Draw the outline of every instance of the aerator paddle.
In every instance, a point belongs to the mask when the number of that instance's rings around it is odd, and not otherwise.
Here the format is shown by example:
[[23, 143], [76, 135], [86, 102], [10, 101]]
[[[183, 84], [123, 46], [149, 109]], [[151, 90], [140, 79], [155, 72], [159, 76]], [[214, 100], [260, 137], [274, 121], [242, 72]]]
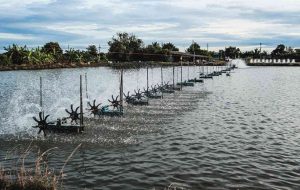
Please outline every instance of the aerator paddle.
[[127, 103], [131, 103], [134, 101], [134, 97], [132, 95], [131, 96], [129, 91], [128, 90], [127, 94], [123, 93], [125, 98], [125, 100]]
[[157, 89], [156, 85], [152, 86], [151, 85], [151, 89], [154, 94], [157, 94], [158, 92], [158, 87]]
[[135, 94], [134, 96], [135, 96], [137, 100], [141, 100], [143, 98], [143, 94], [139, 91], [141, 90], [139, 88], [138, 91], [134, 90]]
[[93, 102], [93, 106], [90, 102], [88, 102], [88, 106], [89, 106], [88, 110], [92, 112], [91, 113], [95, 116], [98, 114], [100, 109], [99, 110], [99, 106], [102, 104], [100, 103], [96, 105], [96, 100], [94, 100]]
[[78, 111], [79, 107], [77, 107], [74, 111], [73, 106], [73, 104], [71, 104], [70, 109], [71, 107], [71, 111], [70, 111], [67, 109], [64, 110], [69, 114], [69, 117], [67, 117], [71, 119], [71, 124], [74, 120], [77, 125], [77, 120], [80, 120], [80, 113], [78, 113]]
[[45, 131], [49, 126], [50, 123], [47, 122], [47, 118], [50, 116], [48, 114], [43, 120], [42, 112], [39, 112], [39, 120], [35, 117], [32, 118], [37, 122], [38, 125], [36, 126], [32, 126], [35, 128], [39, 128], [38, 134], [40, 134], [42, 131], [45, 137], [46, 136], [46, 132]]
[[114, 109], [122, 106], [121, 105], [121, 104], [119, 100], [118, 99], [119, 96], [118, 95], [115, 99], [113, 95], [112, 94], [112, 100], [108, 99], [109, 103], [110, 102]]

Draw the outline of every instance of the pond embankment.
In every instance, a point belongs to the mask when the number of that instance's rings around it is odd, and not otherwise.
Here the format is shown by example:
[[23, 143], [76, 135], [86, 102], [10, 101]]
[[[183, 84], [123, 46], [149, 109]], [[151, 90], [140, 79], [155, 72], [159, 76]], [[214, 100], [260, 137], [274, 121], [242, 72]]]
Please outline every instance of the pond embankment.
[[[53, 69], [68, 68], [72, 68], [93, 67], [111, 67], [117, 69], [122, 69], [120, 68], [127, 69], [135, 68], [152, 67], [160, 67], [179, 66], [182, 64], [179, 62], [101, 62], [97, 63], [62, 63], [48, 64], [28, 65], [30, 64], [13, 65], [3, 66], [5, 65], [0, 66], [0, 71], [4, 71], [25, 70], [40, 70]], [[182, 62], [183, 67], [184, 66], [190, 66], [194, 65], [198, 66], [209, 65], [221, 66], [225, 65], [226, 62], [221, 60], [214, 60], [213, 62], [201, 63], [196, 63], [194, 64], [190, 62]]]
[[291, 59], [246, 59], [245, 61], [248, 66], [300, 66], [300, 62], [299, 60]]
[[300, 62], [290, 63], [251, 63], [247, 62], [247, 65], [250, 66], [300, 66]]

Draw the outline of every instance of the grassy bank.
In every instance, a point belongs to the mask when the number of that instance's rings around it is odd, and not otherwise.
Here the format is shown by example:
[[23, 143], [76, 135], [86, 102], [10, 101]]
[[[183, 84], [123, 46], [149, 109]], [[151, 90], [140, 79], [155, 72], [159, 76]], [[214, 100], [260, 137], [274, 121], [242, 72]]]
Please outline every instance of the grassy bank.
[[16, 65], [0, 66], [0, 71], [6, 71], [23, 70], [38, 70], [53, 69], [68, 68], [72, 68], [91, 67], [96, 67], [105, 66], [109, 66], [109, 64], [105, 62], [101, 62], [99, 63], [71, 63], [66, 64], [64, 63], [48, 64], [44, 64], [32, 65], [26, 64]]
[[8, 168], [0, 165], [0, 189], [11, 190], [54, 190], [62, 188], [63, 183], [64, 169], [66, 165], [70, 160], [75, 153], [81, 146], [81, 144], [77, 146], [65, 161], [61, 169], [58, 173], [53, 169], [49, 168], [48, 163], [48, 156], [52, 150], [57, 149], [56, 147], [49, 149], [42, 153], [38, 152], [35, 159], [34, 164], [29, 164], [33, 161], [27, 161], [27, 157], [32, 151], [31, 142], [27, 149], [19, 155], [19, 159], [17, 159], [16, 163], [9, 167]]

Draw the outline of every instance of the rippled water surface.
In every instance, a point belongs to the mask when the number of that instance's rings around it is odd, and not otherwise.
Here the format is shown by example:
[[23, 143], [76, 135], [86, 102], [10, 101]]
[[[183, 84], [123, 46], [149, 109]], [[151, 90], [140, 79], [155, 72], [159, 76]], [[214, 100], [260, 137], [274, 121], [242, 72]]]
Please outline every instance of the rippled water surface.
[[[46, 139], [36, 137], [36, 131], [30, 127], [33, 123], [31, 119], [39, 110], [39, 75], [44, 77], [44, 94], [45, 110], [51, 114], [52, 119], [61, 116], [69, 105], [78, 102], [78, 75], [88, 73], [88, 97], [105, 103], [112, 93], [117, 94], [119, 78], [119, 72], [104, 68], [94, 68], [67, 70], [4, 72], [0, 73], [0, 95], [1, 115], [0, 132], [1, 136], [0, 153], [1, 165], [11, 165], [11, 160], [4, 160], [8, 151], [17, 146], [26, 147], [34, 137], [33, 144], [44, 150], [53, 147], [58, 147], [49, 157], [50, 165], [59, 171], [64, 161], [79, 143], [84, 143], [65, 168], [66, 177], [64, 183], [67, 189], [163, 189], [171, 184], [186, 189], [300, 189], [300, 67], [245, 67], [234, 71], [230, 77], [221, 76], [208, 80], [203, 84], [197, 84], [173, 95], [167, 95], [161, 100], [151, 100], [148, 107], [125, 107], [126, 114], [123, 118], [108, 118], [96, 119], [91, 117], [86, 121], [87, 127], [84, 134], [72, 136], [51, 135]], [[132, 90], [146, 86], [145, 69], [125, 71], [125, 90]], [[160, 67], [149, 71], [150, 84], [160, 83]], [[164, 80], [172, 81], [172, 68], [163, 68]], [[190, 67], [190, 76], [196, 76], [200, 68]], [[184, 67], [184, 77], [187, 78], [187, 68]]]

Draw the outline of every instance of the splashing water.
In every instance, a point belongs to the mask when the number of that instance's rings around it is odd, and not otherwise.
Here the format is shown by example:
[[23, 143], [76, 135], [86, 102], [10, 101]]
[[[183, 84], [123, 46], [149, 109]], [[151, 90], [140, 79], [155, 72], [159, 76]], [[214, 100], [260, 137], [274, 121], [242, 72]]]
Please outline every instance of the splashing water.
[[250, 66], [247, 66], [245, 61], [241, 59], [233, 59], [235, 60], [231, 60], [229, 63], [229, 64], [234, 65], [235, 65], [239, 68], [247, 68]]
[[[84, 89], [84, 110], [86, 110], [88, 101], [92, 102], [94, 99], [103, 105], [109, 104], [108, 100], [112, 95], [117, 96], [119, 93], [119, 86], [120, 76], [119, 71], [106, 68], [86, 68], [84, 69], [56, 70], [5, 72], [1, 75], [0, 86], [0, 135], [22, 135], [37, 136], [36, 130], [31, 127], [36, 124], [32, 117], [36, 115], [40, 110], [39, 101], [39, 76], [43, 77], [43, 109], [46, 115], [50, 114], [49, 121], [56, 121], [57, 118], [67, 117], [66, 108], [70, 108], [71, 103], [75, 107], [79, 106], [79, 74], [83, 75], [87, 72], [88, 84], [88, 98]], [[133, 93], [136, 88], [143, 90], [146, 86], [146, 68], [136, 70], [126, 70], [124, 73], [124, 92], [128, 92]], [[149, 69], [149, 86], [161, 83], [160, 68]], [[163, 68], [164, 77], [164, 81], [168, 82], [172, 81], [172, 68]], [[184, 75], [186, 72], [186, 68], [184, 68]]]

